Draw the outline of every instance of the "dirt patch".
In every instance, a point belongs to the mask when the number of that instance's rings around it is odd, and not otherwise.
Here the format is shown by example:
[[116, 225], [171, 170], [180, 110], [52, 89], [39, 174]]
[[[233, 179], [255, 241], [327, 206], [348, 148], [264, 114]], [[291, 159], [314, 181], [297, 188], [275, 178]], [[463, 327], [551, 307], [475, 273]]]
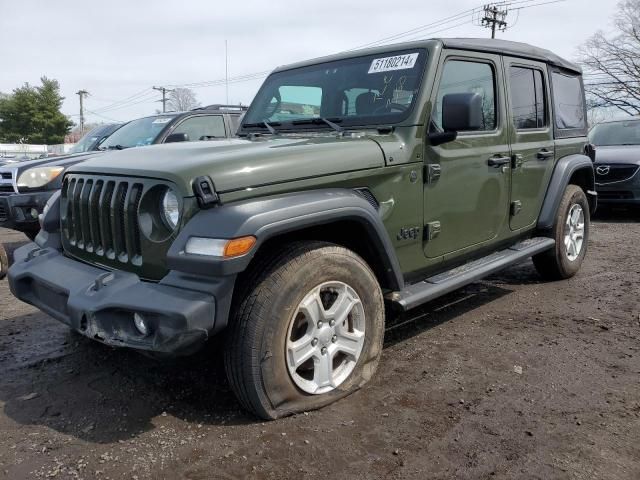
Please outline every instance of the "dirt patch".
[[[381, 368], [373, 382], [360, 392], [325, 409], [265, 424], [239, 409], [222, 373], [220, 341], [194, 357], [162, 364], [128, 351], [110, 349], [69, 332], [63, 325], [11, 297], [6, 280], [0, 281], [0, 478], [186, 478], [190, 479], [283, 478], [537, 478], [640, 479], [640, 302], [638, 294], [640, 227], [631, 216], [617, 215], [596, 221], [586, 262], [578, 277], [566, 282], [541, 283], [530, 262], [474, 285], [389, 322]], [[26, 240], [21, 235], [0, 229], [0, 242], [7, 243], [9, 252]]]

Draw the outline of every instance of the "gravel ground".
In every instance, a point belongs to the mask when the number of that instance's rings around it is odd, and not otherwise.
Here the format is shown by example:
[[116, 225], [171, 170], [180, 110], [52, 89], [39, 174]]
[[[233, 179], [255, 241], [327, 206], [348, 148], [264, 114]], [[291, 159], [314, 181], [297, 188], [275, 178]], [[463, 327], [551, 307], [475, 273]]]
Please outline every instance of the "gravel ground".
[[[128, 351], [114, 350], [71, 333], [62, 324], [11, 297], [6, 280], [0, 282], [0, 478], [194, 479], [411, 478], [521, 478], [640, 479], [640, 302], [638, 295], [640, 228], [631, 214], [615, 213], [594, 223], [589, 253], [580, 275], [563, 283], [541, 283], [530, 262], [478, 283], [389, 322], [382, 362], [374, 381], [358, 393], [323, 410], [264, 424], [239, 409], [223, 375], [219, 342], [192, 358], [160, 363]], [[26, 240], [22, 235], [0, 229], [0, 240], [10, 251]]]

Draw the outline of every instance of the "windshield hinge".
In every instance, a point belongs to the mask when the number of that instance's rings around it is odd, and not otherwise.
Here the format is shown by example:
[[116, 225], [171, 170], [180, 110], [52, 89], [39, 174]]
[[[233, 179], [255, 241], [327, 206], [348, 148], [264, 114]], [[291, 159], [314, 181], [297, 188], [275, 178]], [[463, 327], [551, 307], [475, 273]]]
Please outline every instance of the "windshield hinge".
[[211, 207], [219, 202], [219, 198], [215, 190], [215, 187], [210, 177], [206, 176], [200, 176], [195, 179], [193, 183], [193, 189], [200, 207], [204, 209]]

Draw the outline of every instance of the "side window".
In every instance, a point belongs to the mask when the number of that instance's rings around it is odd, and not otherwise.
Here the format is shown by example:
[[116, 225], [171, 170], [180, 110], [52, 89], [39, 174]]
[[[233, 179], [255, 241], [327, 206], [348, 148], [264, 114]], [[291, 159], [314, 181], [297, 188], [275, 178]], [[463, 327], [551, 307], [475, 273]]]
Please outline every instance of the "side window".
[[584, 103], [584, 98], [580, 78], [581, 77], [558, 71], [554, 71], [552, 75], [555, 121], [557, 129], [586, 129], [586, 123]]
[[455, 93], [476, 93], [481, 96], [483, 103], [483, 130], [487, 131], [494, 130], [497, 124], [495, 86], [496, 82], [494, 69], [490, 64], [464, 60], [452, 60], [445, 63], [432, 117], [432, 121], [438, 129], [442, 130], [442, 100], [445, 95]]
[[192, 141], [209, 140], [215, 138], [225, 138], [226, 136], [223, 118], [221, 115], [202, 115], [189, 118], [178, 125], [172, 133], [183, 133], [187, 135], [187, 140]]
[[528, 129], [541, 128], [547, 126], [546, 117], [544, 79], [541, 71], [533, 69], [521, 67], [510, 67], [510, 75], [511, 107], [515, 129]]

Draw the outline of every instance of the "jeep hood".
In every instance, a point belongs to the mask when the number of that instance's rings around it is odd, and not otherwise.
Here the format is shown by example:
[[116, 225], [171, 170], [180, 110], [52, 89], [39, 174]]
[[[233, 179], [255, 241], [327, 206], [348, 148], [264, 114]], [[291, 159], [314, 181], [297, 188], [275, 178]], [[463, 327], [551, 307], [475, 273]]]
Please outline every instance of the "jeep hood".
[[191, 181], [200, 176], [210, 176], [218, 193], [222, 193], [272, 184], [384, 166], [384, 156], [377, 142], [364, 136], [356, 138], [350, 137], [320, 136], [316, 137], [281, 137], [250, 139], [236, 139], [160, 145], [109, 152], [71, 168], [69, 172], [164, 179], [173, 182], [188, 196], [193, 195]]
[[631, 145], [627, 146], [600, 146], [596, 147], [596, 163], [600, 164], [604, 163], [609, 164], [623, 163], [640, 165], [640, 145]]

